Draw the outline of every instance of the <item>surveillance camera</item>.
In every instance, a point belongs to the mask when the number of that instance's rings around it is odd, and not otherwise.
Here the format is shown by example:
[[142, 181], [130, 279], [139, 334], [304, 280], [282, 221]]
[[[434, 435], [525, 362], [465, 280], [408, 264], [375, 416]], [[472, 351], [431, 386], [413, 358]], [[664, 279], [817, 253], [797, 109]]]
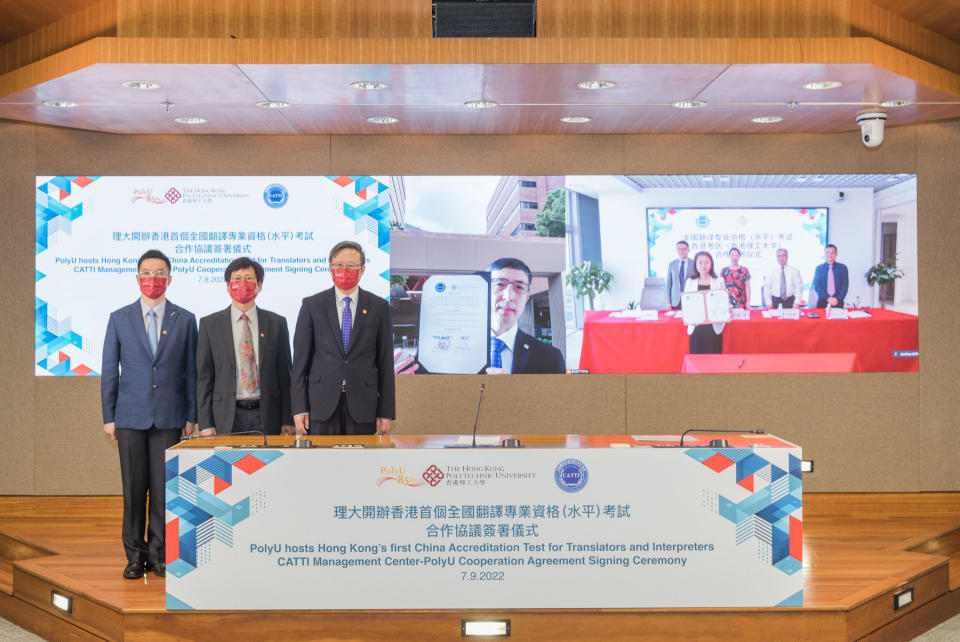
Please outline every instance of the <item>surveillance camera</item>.
[[884, 134], [884, 124], [888, 114], [881, 112], [870, 112], [857, 115], [856, 120], [861, 129], [861, 140], [866, 147], [877, 147], [883, 142]]
[[845, 200], [845, 192], [841, 190], [838, 190], [836, 196], [836, 201], [840, 202]]

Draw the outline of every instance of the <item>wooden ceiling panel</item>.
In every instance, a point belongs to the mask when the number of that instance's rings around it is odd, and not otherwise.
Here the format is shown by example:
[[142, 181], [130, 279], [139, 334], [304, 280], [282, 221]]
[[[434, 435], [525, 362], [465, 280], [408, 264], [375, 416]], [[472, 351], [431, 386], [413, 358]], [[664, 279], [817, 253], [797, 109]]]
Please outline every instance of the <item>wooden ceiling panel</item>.
[[[885, 100], [902, 99], [927, 101], [958, 100], [958, 97], [926, 87], [910, 79], [869, 64], [806, 64], [745, 64], [731, 66], [696, 98], [710, 102], [775, 102], [796, 101], [802, 103], [817, 102], [877, 103]], [[805, 83], [826, 80], [842, 82], [842, 87], [826, 90], [809, 90], [802, 88]]]
[[956, 42], [960, 42], [960, 0], [869, 0], [870, 3], [918, 25], [948, 38]]
[[4, 43], [37, 30], [98, 2], [100, 0], [31, 0], [27, 2], [20, 0], [0, 0], [0, 43]]
[[[82, 104], [131, 105], [155, 105], [159, 108], [161, 102], [168, 101], [177, 104], [253, 104], [265, 98], [235, 65], [111, 64], [99, 63], [0, 99], [0, 103], [18, 102], [25, 103], [37, 103], [47, 100], [66, 100]], [[157, 89], [143, 90], [124, 87], [123, 83], [129, 81], [148, 81], [159, 85]]]
[[[71, 108], [62, 108], [30, 105], [21, 103], [0, 104], [0, 118], [30, 121], [48, 125], [121, 134], [294, 134], [298, 133], [282, 115], [275, 110], [264, 109], [251, 105], [177, 105], [169, 112], [146, 105], [81, 105]], [[197, 116], [207, 119], [206, 123], [195, 125], [177, 123], [174, 119], [182, 116], [188, 117]]]
[[[363, 105], [347, 106], [325, 106], [291, 107], [283, 110], [284, 115], [300, 134], [478, 134], [478, 116], [476, 112], [460, 105], [452, 107], [408, 106], [394, 106], [386, 107]], [[365, 119], [376, 116], [390, 116], [400, 121], [393, 124], [370, 124]]]
[[[480, 112], [479, 117], [479, 134], [630, 134], [651, 133], [667, 125], [675, 115], [676, 109], [668, 106], [635, 106], [613, 105], [570, 106], [558, 105], [532, 105], [528, 106], [507, 105]], [[589, 123], [563, 123], [560, 118], [569, 116], [586, 116], [592, 119]]]
[[[480, 99], [484, 84], [484, 66], [475, 64], [455, 65], [450, 64], [370, 65], [264, 65], [244, 64], [239, 66], [247, 78], [270, 99], [305, 105], [462, 105], [465, 101]], [[378, 81], [386, 84], [388, 88], [380, 90], [356, 90], [350, 83], [360, 81]]]
[[[530, 65], [508, 64], [485, 65], [483, 98], [504, 104], [669, 104], [678, 100], [693, 98], [712, 82], [727, 66], [723, 64], [702, 64], [696, 65], [674, 64], [538, 64]], [[577, 84], [583, 81], [611, 81], [617, 84], [612, 88], [599, 90], [581, 89]]]

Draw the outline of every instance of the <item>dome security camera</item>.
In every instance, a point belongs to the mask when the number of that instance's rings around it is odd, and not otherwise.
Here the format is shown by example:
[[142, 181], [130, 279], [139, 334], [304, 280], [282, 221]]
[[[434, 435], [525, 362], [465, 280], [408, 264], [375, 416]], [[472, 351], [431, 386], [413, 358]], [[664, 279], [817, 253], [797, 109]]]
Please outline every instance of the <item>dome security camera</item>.
[[867, 147], [877, 147], [883, 142], [884, 136], [884, 126], [887, 118], [887, 114], [883, 112], [871, 112], [860, 114], [856, 117], [856, 121], [861, 129], [861, 139], [863, 144]]

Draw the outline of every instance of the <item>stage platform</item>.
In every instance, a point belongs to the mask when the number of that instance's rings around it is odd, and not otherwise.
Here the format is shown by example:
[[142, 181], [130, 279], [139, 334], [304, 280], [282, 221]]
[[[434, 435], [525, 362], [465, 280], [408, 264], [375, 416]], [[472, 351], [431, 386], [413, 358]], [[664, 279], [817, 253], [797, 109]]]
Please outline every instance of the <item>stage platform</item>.
[[[913, 637], [960, 612], [960, 493], [928, 493], [920, 494], [808, 494], [804, 495], [804, 608], [735, 609], [671, 609], [332, 611], [165, 611], [163, 579], [150, 575], [136, 582], [121, 578], [125, 561], [120, 543], [120, 497], [0, 497], [0, 616], [49, 640], [156, 640], [179, 639], [230, 640], [440, 640], [460, 638], [461, 619], [510, 618], [511, 637], [524, 640], [649, 639], [905, 640]], [[51, 592], [55, 590], [73, 598], [73, 613], [64, 613], [51, 606]], [[895, 611], [894, 595], [912, 588], [913, 602]], [[416, 590], [416, 586], [370, 587], [371, 591]]]

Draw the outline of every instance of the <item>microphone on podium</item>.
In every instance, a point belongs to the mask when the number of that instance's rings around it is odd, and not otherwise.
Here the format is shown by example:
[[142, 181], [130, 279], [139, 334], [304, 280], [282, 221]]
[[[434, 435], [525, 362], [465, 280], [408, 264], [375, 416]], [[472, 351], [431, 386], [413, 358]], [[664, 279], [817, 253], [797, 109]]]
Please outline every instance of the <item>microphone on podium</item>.
[[477, 447], [476, 440], [477, 431], [479, 415], [480, 410], [485, 389], [485, 384], [481, 382], [480, 387], [480, 391], [474, 425], [473, 424], [472, 443], [472, 447], [475, 448]]

